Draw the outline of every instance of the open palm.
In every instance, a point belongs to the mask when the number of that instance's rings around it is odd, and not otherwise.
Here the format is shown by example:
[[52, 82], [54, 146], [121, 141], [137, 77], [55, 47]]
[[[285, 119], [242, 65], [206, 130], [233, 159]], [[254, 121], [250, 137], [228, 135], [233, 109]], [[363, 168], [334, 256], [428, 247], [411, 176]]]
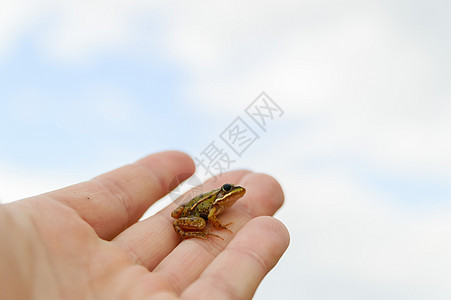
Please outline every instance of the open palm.
[[164, 299], [180, 298], [193, 299], [250, 299], [263, 278], [277, 262], [288, 246], [289, 236], [283, 224], [271, 217], [283, 203], [283, 194], [279, 184], [270, 176], [244, 171], [229, 172], [203, 185], [203, 190], [208, 191], [227, 182], [241, 185], [247, 188], [247, 194], [219, 217], [225, 223], [234, 222], [228, 227], [234, 232], [214, 231], [225, 240], [217, 238], [181, 240], [173, 230], [170, 213], [176, 207], [173, 203], [150, 218], [137, 222], [148, 207], [169, 192], [169, 184], [179, 174], [186, 174], [182, 180], [194, 171], [193, 161], [181, 152], [164, 152], [149, 156], [136, 162], [76, 185], [6, 205], [0, 206], [1, 228], [0, 232], [3, 243], [0, 249], [0, 267], [9, 273], [4, 277], [0, 292], [1, 299]]

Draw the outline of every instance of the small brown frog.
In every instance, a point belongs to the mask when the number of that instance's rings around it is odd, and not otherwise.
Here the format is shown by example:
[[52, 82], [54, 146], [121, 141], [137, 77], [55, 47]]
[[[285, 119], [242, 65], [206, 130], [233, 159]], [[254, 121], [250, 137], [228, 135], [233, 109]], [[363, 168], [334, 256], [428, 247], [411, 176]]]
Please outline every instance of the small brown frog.
[[231, 232], [226, 226], [231, 224], [222, 225], [216, 217], [226, 209], [230, 207], [245, 194], [246, 190], [240, 186], [235, 186], [232, 184], [226, 183], [220, 188], [197, 196], [176, 208], [172, 213], [171, 217], [176, 219], [173, 224], [174, 229], [179, 236], [184, 239], [191, 238], [198, 238], [207, 239], [208, 235], [214, 236], [223, 239], [223, 238], [206, 230], [205, 228], [209, 220], [212, 223], [216, 229], [225, 229]]

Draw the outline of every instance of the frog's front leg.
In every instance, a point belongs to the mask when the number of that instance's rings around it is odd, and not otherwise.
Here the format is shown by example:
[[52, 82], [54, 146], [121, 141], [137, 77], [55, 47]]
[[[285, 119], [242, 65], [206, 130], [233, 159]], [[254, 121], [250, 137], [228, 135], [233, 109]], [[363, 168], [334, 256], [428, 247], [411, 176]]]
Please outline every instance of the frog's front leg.
[[230, 232], [230, 233], [234, 233], [229, 229], [228, 230], [227, 226], [232, 224], [232, 222], [228, 223], [225, 225], [221, 224], [219, 220], [217, 218], [217, 212], [216, 207], [213, 207], [210, 211], [208, 216], [208, 220], [213, 224], [216, 229], [224, 229]]
[[206, 222], [203, 218], [199, 217], [183, 217], [175, 220], [174, 219], [173, 226], [176, 232], [180, 237], [184, 239], [191, 238], [198, 238], [207, 239], [208, 234], [209, 235], [221, 238], [221, 237], [217, 235], [204, 230], [206, 226]]

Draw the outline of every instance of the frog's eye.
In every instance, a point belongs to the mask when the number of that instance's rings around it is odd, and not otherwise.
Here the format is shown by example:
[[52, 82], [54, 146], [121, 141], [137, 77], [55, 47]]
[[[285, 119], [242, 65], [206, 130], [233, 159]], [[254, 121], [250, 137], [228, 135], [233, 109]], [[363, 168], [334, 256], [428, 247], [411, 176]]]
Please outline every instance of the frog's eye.
[[222, 188], [225, 192], [229, 192], [231, 191], [233, 186], [230, 184], [227, 183], [223, 185]]

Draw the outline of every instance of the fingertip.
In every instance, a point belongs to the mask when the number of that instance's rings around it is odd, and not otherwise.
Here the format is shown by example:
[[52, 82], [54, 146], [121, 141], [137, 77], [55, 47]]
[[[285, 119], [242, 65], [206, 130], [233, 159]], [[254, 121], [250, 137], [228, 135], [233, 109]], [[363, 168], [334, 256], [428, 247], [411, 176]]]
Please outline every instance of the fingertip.
[[288, 229], [278, 220], [272, 217], [263, 216], [255, 218], [250, 221], [240, 230], [232, 241], [227, 246], [213, 261], [205, 270], [199, 278], [186, 290], [182, 296], [191, 297], [195, 296], [202, 298], [205, 294], [207, 286], [210, 294], [220, 295], [224, 298], [228, 298], [250, 299], [263, 278], [277, 263], [287, 248], [289, 241]]
[[155, 163], [154, 159], [158, 158], [162, 161], [165, 161], [179, 165], [181, 165], [189, 172], [194, 173], [195, 169], [195, 165], [193, 159], [186, 153], [181, 151], [175, 150], [170, 150], [148, 155], [138, 160], [137, 163], [141, 163], [146, 164], [149, 162]]
[[282, 254], [287, 249], [290, 243], [290, 235], [288, 229], [283, 222], [274, 217], [268, 216], [262, 216], [253, 219], [249, 222], [255, 222], [256, 224], [252, 226], [255, 226], [259, 228], [257, 229], [266, 234], [271, 234], [274, 240], [277, 245], [281, 246]]
[[[174, 151], [165, 151], [149, 155], [135, 162], [135, 164], [142, 165], [154, 173], [163, 175], [165, 176], [159, 178], [162, 186], [165, 188], [165, 193], [175, 188], [179, 184], [194, 174], [195, 169], [195, 165], [191, 157], [184, 152], [172, 150]], [[166, 170], [166, 172], [161, 172], [161, 170]]]
[[180, 163], [186, 164], [186, 167], [191, 171], [189, 172], [194, 173], [196, 166], [195, 168], [195, 164], [191, 156], [184, 152], [176, 150], [168, 150], [170, 151], [163, 152], [170, 156], [170, 158], [174, 160], [175, 162]]
[[266, 246], [273, 245], [277, 248], [280, 253], [280, 257], [288, 247], [290, 242], [290, 235], [288, 230], [286, 226], [279, 220], [271, 216], [261, 216], [252, 219], [241, 229], [240, 233], [236, 238], [241, 238], [244, 240], [255, 240], [266, 241]]
[[[172, 163], [178, 166], [184, 170], [184, 172], [177, 175], [177, 180], [178, 178], [179, 182], [183, 181], [193, 175], [195, 171], [196, 167], [194, 162], [192, 158], [187, 153], [180, 151], [176, 150], [173, 150], [169, 151], [161, 152], [168, 157], [166, 159]], [[174, 187], [170, 187], [171, 189], [175, 187], [174, 185]]]
[[263, 215], [272, 215], [284, 204], [284, 193], [282, 188], [278, 181], [273, 176], [262, 173], [249, 173], [239, 182], [248, 190], [248, 199], [252, 199], [248, 203], [248, 209], [252, 212], [254, 216]]

